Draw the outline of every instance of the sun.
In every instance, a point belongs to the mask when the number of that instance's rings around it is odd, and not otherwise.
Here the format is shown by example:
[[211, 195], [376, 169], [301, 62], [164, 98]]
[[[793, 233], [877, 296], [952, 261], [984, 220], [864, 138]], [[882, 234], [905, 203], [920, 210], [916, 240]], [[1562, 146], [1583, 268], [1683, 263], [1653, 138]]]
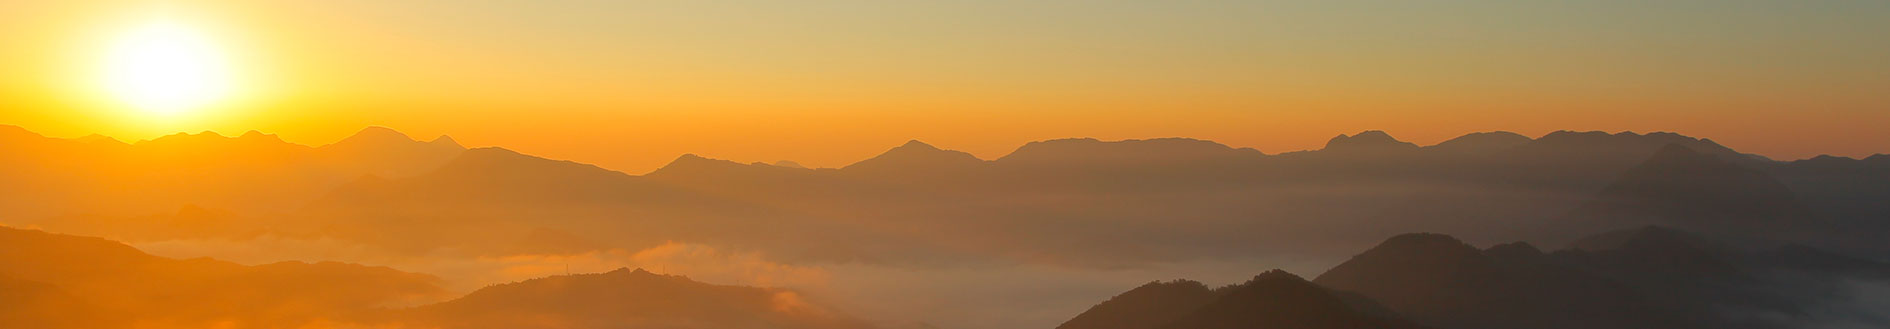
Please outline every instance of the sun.
[[203, 33], [172, 21], [154, 21], [128, 30], [116, 37], [106, 51], [102, 65], [102, 84], [107, 93], [128, 106], [154, 114], [176, 115], [207, 106], [227, 96], [231, 87], [230, 64], [225, 57]]

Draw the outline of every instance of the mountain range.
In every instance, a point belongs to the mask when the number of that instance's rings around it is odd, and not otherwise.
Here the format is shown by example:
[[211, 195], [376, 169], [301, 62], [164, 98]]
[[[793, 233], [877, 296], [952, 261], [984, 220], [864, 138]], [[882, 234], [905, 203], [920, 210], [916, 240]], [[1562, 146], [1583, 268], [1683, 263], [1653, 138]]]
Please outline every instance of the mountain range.
[[1331, 269], [1309, 282], [1279, 270], [1266, 272], [1249, 282], [1215, 289], [1193, 281], [1153, 282], [1130, 290], [1094, 306], [1057, 327], [1061, 329], [1232, 328], [1448, 328], [1479, 329], [1512, 328], [1743, 328], [1870, 327], [1890, 324], [1876, 304], [1857, 307], [1856, 295], [1842, 285], [1858, 281], [1890, 284], [1890, 263], [1843, 257], [1801, 244], [1770, 248], [1742, 248], [1692, 232], [1653, 226], [1602, 233], [1580, 239], [1567, 248], [1547, 253], [1521, 241], [1479, 249], [1447, 235], [1428, 233], [1399, 234]]
[[129, 144], [99, 138], [55, 139], [7, 126], [0, 138], [7, 188], [0, 188], [12, 211], [0, 221], [129, 240], [207, 234], [149, 229], [136, 238], [102, 224], [197, 211], [226, 212], [248, 227], [179, 227], [225, 235], [266, 234], [339, 237], [412, 253], [457, 246], [472, 250], [541, 230], [572, 232], [610, 247], [641, 247], [677, 239], [754, 247], [793, 261], [943, 262], [1032, 259], [1106, 267], [1193, 257], [1244, 257], [1231, 250], [1277, 250], [1282, 253], [1340, 255], [1379, 236], [1415, 231], [1447, 231], [1478, 240], [1567, 241], [1569, 234], [1654, 224], [1814, 245], [1869, 258], [1881, 258], [1887, 247], [1868, 242], [1883, 236], [1890, 214], [1880, 197], [1890, 197], [1890, 163], [1882, 156], [1860, 159], [1826, 157], [1786, 162], [1743, 154], [1708, 140], [1667, 133], [1554, 132], [1534, 139], [1507, 132], [1474, 133], [1426, 147], [1400, 141], [1379, 130], [1335, 137], [1321, 150], [1273, 154], [1185, 138], [1112, 141], [1065, 139], [1032, 142], [992, 161], [913, 140], [865, 161], [835, 169], [734, 162], [686, 155], [649, 174], [632, 175], [575, 162], [546, 159], [499, 148], [464, 149], [447, 137], [421, 142], [390, 129], [371, 127], [330, 146], [302, 147], [259, 132], [224, 138], [211, 133], [173, 135]]
[[[1286, 328], [1771, 328], [1834, 317], [1883, 324], [1845, 303], [1848, 282], [1876, 282], [1890, 276], [1884, 240], [1890, 233], [1890, 156], [1774, 161], [1697, 138], [1670, 133], [1555, 132], [1535, 138], [1504, 132], [1473, 133], [1434, 145], [1415, 145], [1378, 130], [1335, 136], [1323, 149], [1275, 154], [1187, 138], [1108, 141], [1080, 138], [1032, 142], [990, 161], [915, 140], [842, 168], [807, 168], [790, 162], [742, 163], [686, 154], [654, 172], [636, 175], [494, 147], [465, 148], [446, 136], [423, 142], [388, 128], [371, 127], [332, 145], [297, 145], [257, 131], [230, 138], [208, 132], [126, 143], [104, 137], [48, 138], [13, 126], [0, 129], [0, 223], [96, 238], [5, 228], [0, 233], [1, 321], [53, 328], [134, 326], [159, 328], [356, 322], [466, 328], [644, 325], [687, 327], [857, 328], [868, 325], [782, 289], [714, 285], [633, 270], [543, 278], [482, 289], [450, 302], [436, 277], [387, 268], [334, 262], [237, 263], [152, 256], [121, 243], [307, 241], [344, 244], [395, 259], [480, 260], [594, 255], [684, 241], [754, 252], [768, 262], [803, 265], [863, 265], [919, 270], [1021, 264], [1104, 271], [1203, 260], [1242, 262], [1281, 256], [1338, 260], [1377, 244], [1309, 281], [1279, 270], [1221, 289], [1187, 281], [1150, 284], [1104, 303], [1065, 324], [1069, 328], [1281, 327]], [[695, 305], [684, 311], [646, 303], [650, 292]], [[1517, 241], [1479, 249], [1463, 241]], [[87, 316], [46, 317], [49, 308]], [[1571, 245], [1547, 253], [1536, 245]]]

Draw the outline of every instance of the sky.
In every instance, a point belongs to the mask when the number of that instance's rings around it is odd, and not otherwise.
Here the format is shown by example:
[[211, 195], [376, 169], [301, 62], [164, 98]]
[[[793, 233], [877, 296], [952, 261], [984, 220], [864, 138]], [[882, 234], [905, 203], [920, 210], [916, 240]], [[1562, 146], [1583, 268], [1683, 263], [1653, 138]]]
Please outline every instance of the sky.
[[[1504, 130], [1537, 136], [1556, 130], [1669, 131], [1709, 138], [1740, 150], [1788, 160], [1826, 154], [1858, 157], [1890, 151], [1890, 4], [1880, 0], [1304, 1], [917, 1], [883, 0], [787, 1], [34, 1], [0, 0], [0, 122], [61, 138], [100, 133], [130, 142], [182, 131], [269, 132], [295, 143], [328, 144], [369, 125], [389, 126], [424, 139], [447, 133], [468, 146], [497, 146], [634, 173], [648, 172], [685, 153], [746, 162], [789, 160], [816, 167], [842, 167], [913, 139], [991, 159], [1033, 140], [1076, 137], [1108, 139], [1194, 137], [1275, 153], [1317, 148], [1334, 135], [1376, 129], [1424, 145], [1471, 132]], [[127, 106], [99, 85], [100, 58], [111, 58], [113, 37], [155, 20], [187, 27], [213, 47], [232, 87], [226, 96], [196, 108], [163, 115]]]

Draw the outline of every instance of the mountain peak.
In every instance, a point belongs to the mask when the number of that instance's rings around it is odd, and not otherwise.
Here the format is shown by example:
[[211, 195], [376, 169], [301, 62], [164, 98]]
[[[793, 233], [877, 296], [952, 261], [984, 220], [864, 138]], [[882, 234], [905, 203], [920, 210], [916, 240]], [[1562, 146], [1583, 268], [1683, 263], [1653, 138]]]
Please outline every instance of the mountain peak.
[[1475, 249], [1458, 239], [1446, 234], [1430, 233], [1408, 233], [1394, 236], [1384, 241], [1372, 250], [1387, 248], [1406, 250], [1417, 249], [1429, 249], [1448, 248], [1452, 249], [1465, 248]]
[[897, 148], [910, 148], [922, 150], [939, 150], [939, 149], [931, 145], [915, 139], [907, 142]]
[[1017, 165], [1050, 166], [1120, 166], [1124, 165], [1219, 164], [1256, 160], [1266, 156], [1259, 151], [1251, 148], [1235, 148], [1212, 141], [1188, 138], [1131, 139], [1116, 141], [1103, 141], [1092, 138], [1070, 138], [1031, 142], [1000, 158], [996, 162]]
[[464, 146], [451, 137], [447, 135], [442, 135], [427, 143], [431, 144], [446, 147], [463, 149]]
[[809, 168], [794, 161], [786, 160], [780, 160], [775, 162], [770, 164], [770, 165], [778, 167], [790, 168], [799, 169], [806, 169]]
[[690, 168], [707, 166], [726, 165], [741, 166], [742, 164], [726, 160], [714, 159], [705, 157], [691, 153], [687, 153], [679, 156], [664, 166], [658, 169], [657, 172], [666, 171], [671, 171], [683, 168]]
[[393, 129], [381, 126], [368, 126], [337, 143], [354, 141], [357, 142], [409, 142], [416, 141], [409, 136], [403, 133]]
[[1271, 270], [1256, 276], [1253, 280], [1240, 285], [1228, 287], [1220, 297], [1185, 316], [1161, 327], [1165, 329], [1306, 328], [1345, 328], [1350, 329], [1425, 328], [1406, 321], [1363, 311], [1360, 306], [1348, 302], [1333, 291], [1282, 270]]
[[1302, 282], [1306, 281], [1304, 278], [1286, 271], [1279, 269], [1272, 269], [1255, 276], [1248, 282], [1279, 281], [1283, 281]]
[[1491, 247], [1484, 250], [1484, 254], [1494, 258], [1508, 260], [1514, 260], [1533, 259], [1546, 254], [1538, 248], [1526, 242], [1519, 242], [1500, 244]]
[[16, 135], [25, 136], [27, 135], [44, 137], [20, 126], [8, 125], [0, 125], [0, 135]]
[[1428, 270], [1441, 270], [1440, 266], [1458, 268], [1475, 268], [1484, 266], [1489, 262], [1488, 257], [1480, 250], [1448, 235], [1432, 233], [1408, 233], [1389, 238], [1380, 244], [1357, 255], [1322, 274], [1315, 281], [1324, 284], [1329, 282], [1362, 283], [1373, 285], [1390, 283], [1374, 279], [1385, 273], [1399, 273], [1417, 268]]
[[1462, 153], [1493, 152], [1512, 148], [1533, 141], [1529, 137], [1506, 131], [1493, 131], [1491, 132], [1476, 132], [1457, 137], [1438, 144], [1424, 147], [1428, 149], [1441, 150]]
[[1415, 149], [1419, 147], [1415, 144], [1398, 140], [1387, 133], [1379, 130], [1368, 130], [1352, 135], [1341, 134], [1330, 139], [1323, 150], [1377, 149]]
[[115, 138], [95, 133], [74, 139], [76, 141], [84, 143], [102, 144], [129, 145]]
[[1704, 233], [1780, 237], [1813, 233], [1826, 228], [1824, 223], [1799, 201], [1793, 190], [1770, 174], [1735, 163], [1734, 155], [1717, 152], [1702, 152], [1691, 145], [1674, 143], [1663, 146], [1649, 158], [1621, 173], [1592, 200], [1573, 211], [1577, 217], [1607, 227], [1621, 227], [1653, 224], [1668, 225]]
[[972, 166], [982, 165], [986, 162], [966, 152], [940, 149], [917, 140], [911, 140], [874, 157], [841, 168], [845, 171], [886, 173], [912, 171], [936, 172], [941, 170], [952, 171], [963, 170]]
[[1695, 138], [1672, 132], [1657, 132], [1642, 134], [1627, 131], [1611, 134], [1599, 131], [1587, 131], [1581, 132], [1564, 130], [1550, 133], [1536, 140], [1539, 144], [1622, 150], [1643, 150], [1664, 148], [1675, 144], [1686, 147], [1697, 153], [1714, 154], [1736, 154], [1738, 153], [1709, 139]]

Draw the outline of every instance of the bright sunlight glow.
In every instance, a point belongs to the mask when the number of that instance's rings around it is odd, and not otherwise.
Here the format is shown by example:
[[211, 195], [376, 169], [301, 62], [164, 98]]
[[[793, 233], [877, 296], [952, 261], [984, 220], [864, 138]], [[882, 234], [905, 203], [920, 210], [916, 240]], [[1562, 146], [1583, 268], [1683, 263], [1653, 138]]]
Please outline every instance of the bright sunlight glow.
[[200, 108], [218, 100], [226, 95], [231, 87], [229, 64], [205, 36], [197, 31], [172, 22], [154, 22], [125, 32], [113, 42], [104, 57], [103, 82], [106, 91], [119, 100], [135, 108], [156, 114], [173, 115]]

